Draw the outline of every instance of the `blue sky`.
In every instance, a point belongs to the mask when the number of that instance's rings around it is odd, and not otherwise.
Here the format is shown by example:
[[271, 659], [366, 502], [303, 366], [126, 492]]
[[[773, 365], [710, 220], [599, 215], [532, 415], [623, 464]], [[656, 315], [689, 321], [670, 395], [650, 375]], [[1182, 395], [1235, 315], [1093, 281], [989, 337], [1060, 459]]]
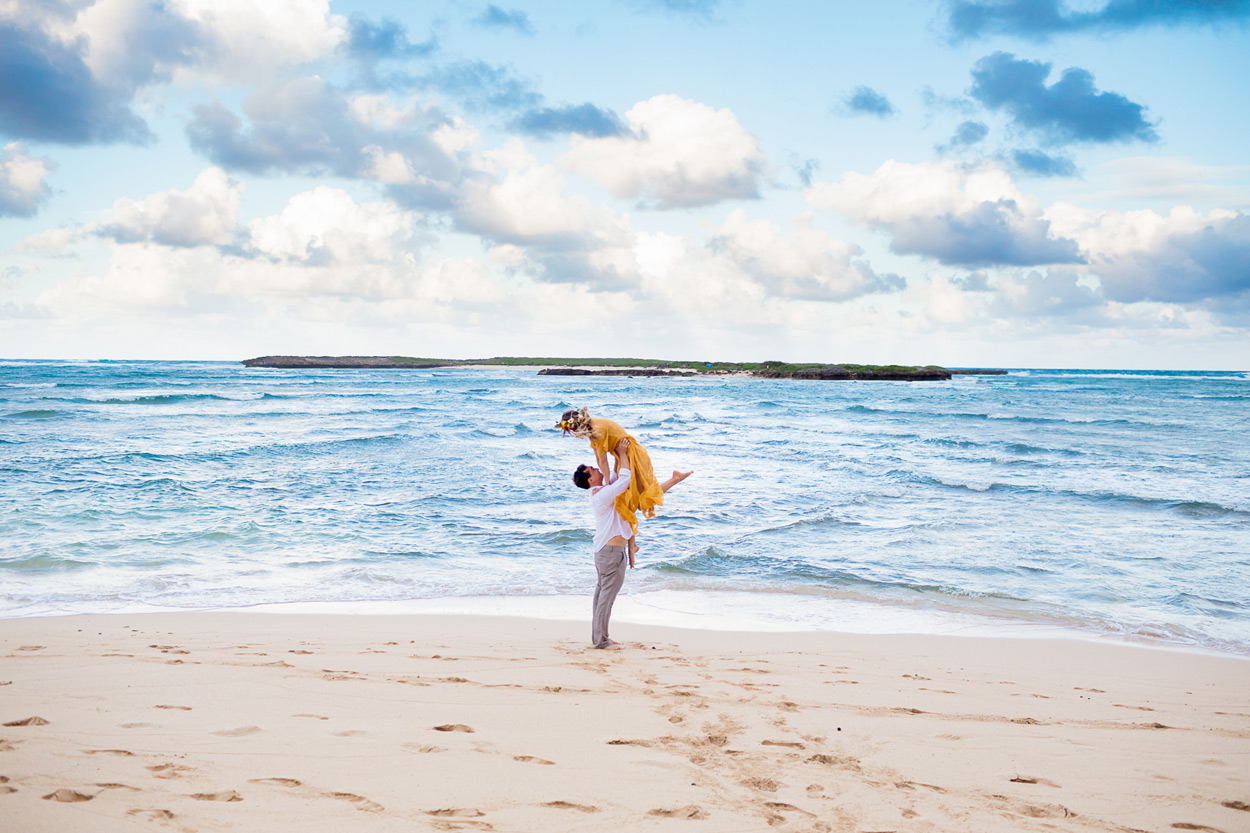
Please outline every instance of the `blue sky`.
[[576, 355], [1017, 366], [1250, 369], [1250, 42], [1250, 2], [916, 0], [870, 4], [752, 3], [745, 0], [609, 0], [605, 2], [445, 3], [204, 0], [18, 0], [0, 5], [0, 357], [237, 359], [271, 353], [441, 356]]

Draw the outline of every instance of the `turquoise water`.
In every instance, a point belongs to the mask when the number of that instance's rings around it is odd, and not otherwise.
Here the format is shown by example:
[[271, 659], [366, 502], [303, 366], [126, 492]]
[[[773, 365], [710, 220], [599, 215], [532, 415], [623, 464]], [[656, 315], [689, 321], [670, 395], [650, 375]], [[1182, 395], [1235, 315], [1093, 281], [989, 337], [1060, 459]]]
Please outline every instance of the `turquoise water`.
[[533, 610], [581, 605], [592, 585], [588, 505], [569, 479], [575, 464], [590, 459], [585, 444], [550, 429], [563, 410], [584, 405], [627, 426], [649, 450], [661, 476], [676, 468], [697, 470], [639, 534], [643, 552], [625, 593], [638, 604], [740, 608], [756, 620], [794, 627], [854, 630], [870, 617], [878, 629], [923, 630], [945, 620], [1007, 630], [1024, 625], [1250, 653], [1250, 379], [1243, 373], [1016, 371], [1005, 377], [962, 377], [946, 383], [818, 382], [716, 378], [541, 377], [534, 370], [294, 371], [247, 369], [232, 363], [100, 362], [0, 362], [0, 616], [162, 608], [234, 607], [269, 603], [529, 599]]

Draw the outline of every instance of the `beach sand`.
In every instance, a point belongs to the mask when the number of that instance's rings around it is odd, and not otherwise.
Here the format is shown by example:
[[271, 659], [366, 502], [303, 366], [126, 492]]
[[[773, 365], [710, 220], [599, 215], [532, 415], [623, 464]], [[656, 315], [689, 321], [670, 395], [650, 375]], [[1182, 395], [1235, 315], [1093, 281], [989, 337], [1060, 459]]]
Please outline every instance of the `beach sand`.
[[620, 653], [588, 649], [586, 624], [472, 616], [376, 616], [209, 612], [0, 620], [0, 828], [9, 833], [145, 830], [216, 831], [565, 831], [603, 829], [699, 831], [1250, 831], [1250, 660], [1082, 641], [828, 634], [743, 634], [615, 625]]

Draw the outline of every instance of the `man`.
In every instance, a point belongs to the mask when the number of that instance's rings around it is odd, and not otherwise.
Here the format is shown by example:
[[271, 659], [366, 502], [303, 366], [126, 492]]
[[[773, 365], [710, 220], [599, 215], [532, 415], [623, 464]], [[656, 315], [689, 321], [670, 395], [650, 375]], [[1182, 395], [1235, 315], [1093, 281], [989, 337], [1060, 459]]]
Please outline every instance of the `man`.
[[[633, 532], [629, 522], [620, 516], [615, 507], [616, 497], [628, 488], [632, 475], [628, 458], [629, 439], [623, 437], [615, 448], [617, 471], [613, 481], [606, 481], [604, 473], [597, 468], [583, 464], [579, 464], [572, 477], [576, 486], [591, 491], [591, 503], [595, 521], [595, 531], [593, 543], [597, 580], [592, 609], [592, 643], [595, 648], [619, 650], [621, 646], [609, 638], [608, 629], [611, 612], [616, 597], [623, 584], [628, 561], [627, 546]], [[660, 485], [664, 492], [693, 473], [674, 471], [672, 477]]]

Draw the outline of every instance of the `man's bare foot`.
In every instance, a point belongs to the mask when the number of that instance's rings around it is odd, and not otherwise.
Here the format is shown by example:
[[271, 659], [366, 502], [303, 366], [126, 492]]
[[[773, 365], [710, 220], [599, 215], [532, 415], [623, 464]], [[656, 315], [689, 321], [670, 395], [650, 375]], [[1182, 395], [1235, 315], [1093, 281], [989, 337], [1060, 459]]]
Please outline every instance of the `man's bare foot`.
[[608, 644], [602, 647], [603, 650], [623, 650], [623, 646], [621, 644], [611, 640], [608, 640]]

